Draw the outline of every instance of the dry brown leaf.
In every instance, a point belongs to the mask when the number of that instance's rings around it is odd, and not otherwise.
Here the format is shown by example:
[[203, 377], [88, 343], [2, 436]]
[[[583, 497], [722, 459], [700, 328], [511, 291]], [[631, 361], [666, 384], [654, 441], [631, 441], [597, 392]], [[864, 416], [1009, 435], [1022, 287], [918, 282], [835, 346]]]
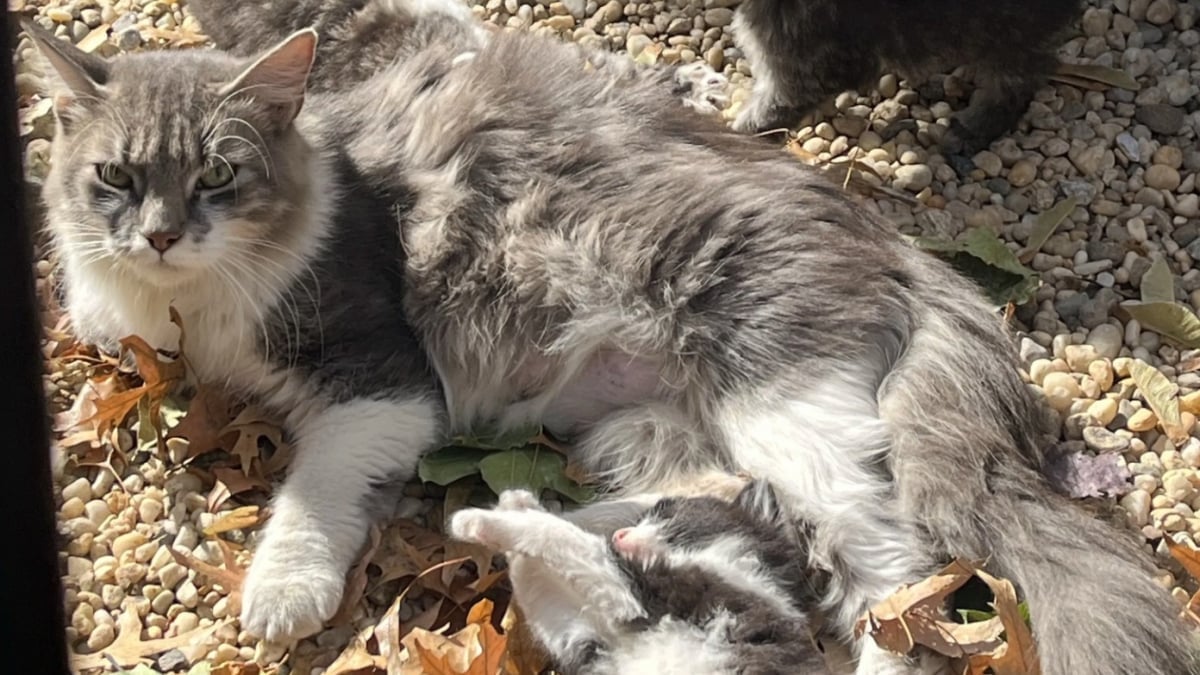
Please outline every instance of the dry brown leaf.
[[500, 625], [507, 639], [506, 657], [503, 672], [507, 675], [529, 675], [542, 672], [550, 665], [550, 659], [524, 621], [516, 604], [510, 601]]
[[261, 461], [260, 452], [260, 438], [266, 437], [276, 449], [284, 446], [281, 427], [255, 408], [248, 406], [239, 413], [237, 417], [226, 426], [221, 435], [235, 431], [238, 435], [229, 451], [233, 455], [238, 457], [244, 475], [250, 475], [252, 463], [256, 460]]
[[1177, 445], [1182, 445], [1189, 437], [1189, 433], [1183, 427], [1177, 395], [1178, 387], [1154, 367], [1140, 360], [1134, 360], [1131, 365], [1130, 372], [1144, 398], [1158, 418], [1168, 438]]
[[995, 675], [1041, 675], [1040, 662], [1032, 635], [1019, 610], [1015, 590], [1011, 582], [997, 578], [977, 569], [974, 573], [987, 584], [992, 591], [995, 599], [992, 604], [1004, 628], [1005, 642], [990, 653], [972, 655], [969, 660], [972, 668], [983, 666], [989, 667]]
[[177, 563], [207, 577], [211, 583], [219, 584], [227, 593], [229, 608], [232, 615], [240, 614], [241, 589], [246, 573], [246, 568], [238, 563], [235, 552], [228, 542], [217, 538], [217, 544], [221, 548], [224, 567], [217, 567], [196, 558], [189, 553], [181, 552], [172, 548], [167, 550]]
[[214, 513], [226, 501], [233, 496], [254, 490], [270, 492], [270, 485], [263, 479], [257, 475], [246, 476], [238, 469], [223, 467], [214, 467], [212, 471], [215, 483], [207, 498], [207, 510]]
[[1192, 548], [1184, 544], [1177, 543], [1169, 537], [1165, 537], [1164, 541], [1170, 554], [1177, 560], [1194, 579], [1200, 581], [1200, 551]]
[[85, 655], [73, 655], [72, 664], [76, 670], [104, 668], [110, 667], [114, 662], [121, 667], [134, 667], [150, 656], [199, 642], [206, 639], [230, 621], [217, 622], [207, 627], [201, 627], [175, 637], [142, 641], [140, 637], [142, 622], [135, 611], [125, 610], [117, 619], [117, 637], [111, 645], [97, 653]]
[[384, 657], [372, 654], [368, 646], [374, 630], [373, 628], [367, 627], [359, 632], [337, 658], [325, 671], [325, 675], [355, 675], [372, 671], [382, 671], [387, 669], [387, 662]]
[[230, 511], [202, 531], [207, 536], [212, 537], [225, 532], [249, 528], [259, 524], [261, 517], [260, 510], [257, 505], [241, 506]]
[[230, 400], [218, 389], [200, 385], [196, 394], [189, 403], [186, 413], [176, 427], [167, 436], [188, 439], [188, 460], [214, 450], [229, 450], [236, 438], [233, 432], [226, 429], [233, 418]]
[[948, 595], [964, 585], [975, 572], [973, 567], [956, 560], [934, 575], [916, 584], [901, 589], [874, 607], [857, 622], [855, 629], [856, 635], [861, 635], [869, 629], [871, 636], [882, 648], [905, 655], [920, 643], [932, 647], [946, 644], [944, 631], [938, 624], [944, 620], [942, 605]]
[[480, 626], [478, 638], [483, 652], [473, 660], [466, 675], [498, 675], [507, 655], [507, 638], [496, 630], [492, 622], [492, 617], [494, 610], [494, 604], [491, 600], [483, 599], [472, 607], [468, 614], [468, 624], [476, 624]]
[[341, 604], [338, 610], [330, 620], [331, 625], [341, 625], [351, 621], [354, 609], [365, 593], [368, 581], [368, 568], [371, 560], [380, 546], [382, 535], [381, 531], [378, 527], [372, 526], [369, 532], [369, 539], [363, 552], [347, 574], [347, 580]]

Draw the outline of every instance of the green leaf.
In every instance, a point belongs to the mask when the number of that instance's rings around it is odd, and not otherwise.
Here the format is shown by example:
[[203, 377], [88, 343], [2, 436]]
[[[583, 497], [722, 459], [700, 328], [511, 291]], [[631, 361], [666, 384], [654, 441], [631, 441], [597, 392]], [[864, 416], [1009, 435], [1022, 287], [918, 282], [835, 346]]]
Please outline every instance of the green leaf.
[[1166, 336], [1188, 348], [1200, 348], [1200, 318], [1184, 305], [1172, 302], [1161, 302], [1139, 303], [1130, 301], [1120, 306], [1144, 327]]
[[973, 609], [958, 609], [957, 611], [960, 617], [962, 623], [970, 623], [986, 621], [996, 616], [995, 611], [984, 611]]
[[211, 664], [204, 662], [199, 662], [192, 666], [186, 675], [210, 675], [212, 668]]
[[137, 443], [139, 450], [151, 452], [157, 448], [157, 435], [155, 430], [160, 421], [153, 419], [153, 415], [148, 397], [142, 397], [137, 404], [138, 421], [137, 436]]
[[978, 227], [967, 231], [962, 239], [949, 241], [920, 237], [912, 241], [917, 247], [933, 253], [946, 260], [962, 274], [972, 279], [986, 291], [992, 301], [1001, 306], [1010, 302], [1019, 305], [1029, 301], [1041, 283], [1036, 273], [1023, 265], [1016, 256], [990, 229]]
[[1166, 260], [1161, 256], [1157, 256], [1143, 276], [1141, 283], [1141, 299], [1143, 303], [1175, 303], [1175, 296], [1174, 277]]
[[1076, 197], [1070, 197], [1042, 213], [1037, 217], [1026, 247], [1019, 257], [1019, 261], [1023, 263], [1029, 262], [1051, 236], [1066, 217], [1076, 208], [1078, 201]]
[[523, 447], [529, 444], [532, 439], [536, 437], [542, 432], [542, 426], [535, 424], [502, 432], [486, 432], [482, 434], [476, 434], [456, 437], [453, 441], [453, 445], [488, 450], [506, 450]]
[[590, 501], [594, 493], [591, 489], [575, 483], [565, 476], [566, 460], [562, 455], [551, 450], [534, 446], [498, 452], [490, 453], [479, 462], [479, 469], [484, 481], [497, 494], [509, 489], [526, 489], [537, 495], [544, 489], [549, 488], [576, 502]]
[[1188, 433], [1183, 430], [1179, 402], [1177, 397], [1178, 387], [1157, 369], [1141, 360], [1133, 360], [1130, 369], [1130, 373], [1136, 384], [1138, 389], [1160, 421], [1166, 434], [1173, 442], [1180, 444], [1188, 438]]
[[480, 462], [488, 453], [484, 450], [458, 446], [449, 446], [427, 454], [421, 458], [418, 464], [418, 475], [422, 481], [447, 486], [461, 479], [479, 472]]

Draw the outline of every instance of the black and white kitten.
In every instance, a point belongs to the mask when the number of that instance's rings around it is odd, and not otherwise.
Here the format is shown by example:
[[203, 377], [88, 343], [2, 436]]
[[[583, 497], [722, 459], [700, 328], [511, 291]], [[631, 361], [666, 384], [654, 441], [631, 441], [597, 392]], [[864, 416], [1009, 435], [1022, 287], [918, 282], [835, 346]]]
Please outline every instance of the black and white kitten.
[[737, 40], [749, 59], [754, 75], [752, 96], [733, 124], [741, 131], [758, 131], [793, 124], [828, 98], [844, 90], [869, 89], [883, 72], [897, 71], [913, 82], [962, 66], [975, 67], [977, 88], [970, 105], [955, 118], [943, 144], [948, 151], [971, 154], [983, 149], [999, 135], [1013, 128], [1056, 64], [1057, 38], [1080, 10], [1080, 0], [987, 0], [979, 3], [952, 0], [743, 0], [736, 12], [733, 26]]
[[607, 536], [590, 532], [541, 508], [535, 496], [525, 491], [504, 491], [495, 510], [467, 509], [453, 514], [450, 533], [459, 538], [481, 544], [507, 554], [514, 596], [530, 629], [551, 656], [555, 669], [567, 675], [581, 674], [744, 675], [823, 674], [829, 672], [813, 641], [807, 612], [819, 598], [804, 567], [805, 552], [781, 532], [781, 524], [760, 516], [766, 485], [751, 483], [733, 503], [713, 497], [665, 498], [654, 504], [634, 526], [621, 528]]
[[[67, 309], [81, 338], [110, 344], [132, 333], [165, 350], [179, 345], [167, 308], [174, 303], [188, 329], [188, 359], [201, 379], [222, 382], [285, 414], [296, 455], [254, 556], [243, 591], [242, 628], [276, 642], [313, 635], [334, 612], [385, 485], [412, 476], [418, 457], [458, 433], [539, 423], [572, 442], [584, 469], [631, 493], [664, 493], [712, 470], [770, 477], [786, 518], [812, 527], [807, 565], [831, 574], [821, 602], [824, 617], [857, 652], [859, 674], [912, 673], [915, 666], [853, 636], [855, 619], [901, 586], [926, 577], [948, 556], [987, 560], [1027, 596], [1047, 675], [1176, 675], [1188, 669], [1189, 636], [1131, 537], [1091, 518], [1049, 489], [1041, 472], [1044, 409], [1021, 380], [1006, 329], [976, 289], [945, 264], [915, 251], [885, 222], [768, 141], [737, 134], [679, 102], [670, 73], [627, 68], [618, 59], [517, 32], [487, 33], [458, 0], [192, 0], [190, 7], [222, 50], [142, 53], [105, 61], [37, 31], [34, 37], [53, 65], [58, 126], [46, 188], [49, 222], [65, 273]], [[611, 501], [587, 510], [610, 515]]]

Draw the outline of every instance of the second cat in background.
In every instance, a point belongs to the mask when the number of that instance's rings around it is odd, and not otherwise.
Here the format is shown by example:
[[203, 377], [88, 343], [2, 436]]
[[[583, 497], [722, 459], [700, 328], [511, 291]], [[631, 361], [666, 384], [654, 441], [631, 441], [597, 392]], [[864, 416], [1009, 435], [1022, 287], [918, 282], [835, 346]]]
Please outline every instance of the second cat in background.
[[975, 88], [970, 104], [956, 115], [942, 143], [946, 152], [970, 155], [987, 147], [993, 139], [1014, 127], [1035, 94], [1055, 68], [1057, 43], [1064, 29], [1080, 12], [1079, 0], [991, 0], [987, 2], [964, 2], [960, 0], [743, 0], [734, 18], [737, 41], [749, 60], [755, 78], [752, 96], [733, 123], [739, 131], [761, 131], [794, 124], [830, 97], [846, 90], [867, 91], [884, 72], [895, 72], [918, 84], [934, 74], [969, 65], [975, 70]]

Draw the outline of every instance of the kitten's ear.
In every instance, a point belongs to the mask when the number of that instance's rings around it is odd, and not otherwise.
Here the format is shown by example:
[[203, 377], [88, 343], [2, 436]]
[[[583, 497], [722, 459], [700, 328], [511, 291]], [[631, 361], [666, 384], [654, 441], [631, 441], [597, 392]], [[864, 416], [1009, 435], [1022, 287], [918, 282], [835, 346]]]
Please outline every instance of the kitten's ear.
[[766, 480], [756, 479], [750, 481], [743, 489], [734, 500], [735, 504], [754, 516], [767, 522], [778, 523], [783, 522], [783, 512], [774, 489]]
[[56, 109], [60, 110], [71, 104], [73, 99], [98, 99], [104, 96], [104, 87], [109, 77], [109, 64], [98, 56], [83, 52], [66, 41], [61, 40], [28, 19], [23, 19], [19, 24], [35, 44], [43, 60], [50, 66], [44, 74], [51, 80]]
[[310, 28], [296, 32], [258, 58], [230, 83], [222, 88], [221, 95], [243, 93], [270, 107], [277, 123], [282, 127], [290, 123], [299, 112], [304, 101], [307, 82], [314, 60], [317, 41], [317, 32]]

